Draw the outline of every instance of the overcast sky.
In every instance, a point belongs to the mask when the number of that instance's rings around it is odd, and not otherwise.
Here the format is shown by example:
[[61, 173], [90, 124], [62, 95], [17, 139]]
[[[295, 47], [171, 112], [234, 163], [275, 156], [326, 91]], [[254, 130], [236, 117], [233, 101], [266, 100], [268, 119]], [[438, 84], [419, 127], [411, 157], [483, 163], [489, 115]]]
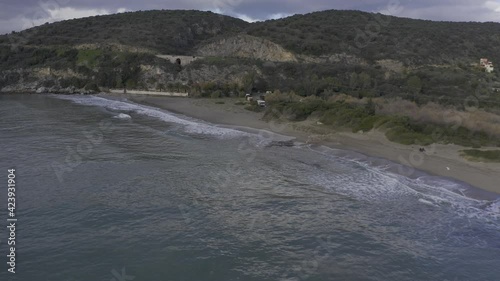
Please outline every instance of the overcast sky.
[[253, 21], [284, 17], [290, 15], [330, 9], [350, 9], [384, 13], [398, 16], [422, 19], [454, 21], [491, 21], [500, 22], [500, 0], [357, 0], [220, 0], [122, 0], [114, 1], [92, 0], [0, 0], [0, 34], [17, 31], [47, 22], [128, 11], [159, 9], [187, 9], [208, 10], [237, 17], [247, 21]]

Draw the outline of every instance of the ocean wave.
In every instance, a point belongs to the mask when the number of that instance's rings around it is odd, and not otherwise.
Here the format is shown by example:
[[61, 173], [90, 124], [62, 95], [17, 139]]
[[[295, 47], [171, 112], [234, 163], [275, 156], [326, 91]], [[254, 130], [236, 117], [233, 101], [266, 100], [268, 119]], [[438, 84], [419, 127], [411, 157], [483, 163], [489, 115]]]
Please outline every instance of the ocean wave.
[[[409, 169], [394, 162], [357, 153], [323, 146], [295, 145], [294, 149], [309, 149], [331, 161], [345, 165], [354, 165], [362, 170], [359, 174], [349, 173], [334, 173], [326, 171], [310, 171], [309, 180], [314, 184], [323, 187], [337, 193], [363, 200], [372, 201], [384, 201], [397, 199], [412, 200], [417, 204], [428, 205], [434, 207], [453, 207], [459, 214], [469, 217], [488, 217], [498, 221], [500, 214], [500, 205], [499, 201], [478, 200], [466, 195], [468, 189], [473, 188], [463, 183], [444, 178], [432, 176], [417, 170], [413, 171], [412, 176], [405, 176], [400, 171]], [[55, 96], [61, 99], [69, 100], [77, 104], [102, 107], [114, 111], [131, 112], [155, 118], [167, 122], [181, 125], [184, 132], [191, 134], [209, 135], [218, 138], [233, 138], [250, 137], [253, 145], [265, 147], [274, 140], [263, 137], [256, 133], [221, 127], [198, 120], [168, 112], [152, 107], [137, 104], [127, 101], [119, 101], [93, 96]]]
[[386, 160], [365, 156], [361, 154], [325, 147], [318, 147], [304, 146], [330, 160], [340, 164], [345, 164], [350, 162], [358, 167], [360, 173], [313, 173], [310, 178], [314, 183], [338, 193], [358, 199], [373, 202], [387, 201], [401, 198], [407, 202], [413, 202], [438, 208], [443, 207], [451, 208], [461, 216], [469, 218], [478, 218], [497, 222], [500, 218], [500, 198], [492, 201], [470, 197], [466, 195], [472, 188], [478, 193], [477, 189], [464, 183], [441, 177], [429, 175], [420, 171], [415, 172], [418, 176], [410, 177], [397, 173], [399, 164]]
[[233, 129], [221, 127], [188, 117], [182, 116], [182, 117], [175, 114], [152, 107], [141, 105], [128, 101], [122, 101], [114, 100], [93, 96], [87, 96], [69, 95], [65, 96], [53, 95], [60, 99], [68, 100], [77, 104], [89, 106], [96, 106], [115, 111], [120, 111], [128, 113], [132, 112], [138, 114], [159, 119], [165, 122], [182, 125], [185, 132], [190, 134], [207, 135], [220, 138], [256, 137], [254, 136], [256, 135]]

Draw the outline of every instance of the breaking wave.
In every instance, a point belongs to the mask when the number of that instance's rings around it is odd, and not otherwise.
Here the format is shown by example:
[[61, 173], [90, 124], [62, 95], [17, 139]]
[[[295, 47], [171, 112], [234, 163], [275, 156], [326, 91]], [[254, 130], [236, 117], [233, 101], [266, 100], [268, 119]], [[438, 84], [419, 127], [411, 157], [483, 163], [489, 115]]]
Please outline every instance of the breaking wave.
[[193, 119], [184, 116], [180, 117], [173, 113], [168, 112], [152, 107], [137, 104], [127, 101], [127, 102], [109, 99], [93, 96], [78, 96], [74, 95], [62, 96], [55, 95], [55, 97], [71, 101], [77, 104], [103, 107], [109, 110], [118, 111], [129, 113], [133, 112], [133, 113], [155, 118], [159, 119], [165, 122], [182, 125], [185, 132], [191, 134], [208, 135], [220, 138], [233, 138], [249, 136], [253, 136], [255, 135], [233, 129], [221, 127], [198, 120]]
[[314, 148], [307, 146], [303, 146], [331, 161], [345, 165], [349, 162], [359, 168], [357, 173], [343, 173], [321, 172], [311, 173], [309, 180], [313, 183], [331, 191], [361, 200], [375, 202], [399, 200], [401, 202], [413, 202], [413, 204], [420, 204], [435, 208], [450, 208], [462, 216], [470, 218], [479, 218], [497, 222], [500, 222], [500, 197], [490, 194], [486, 197], [497, 197], [491, 200], [479, 199], [468, 196], [469, 191], [484, 192], [464, 183], [441, 177], [433, 176], [417, 170], [413, 176], [401, 175], [396, 172], [399, 164], [386, 160], [369, 157], [322, 146]]

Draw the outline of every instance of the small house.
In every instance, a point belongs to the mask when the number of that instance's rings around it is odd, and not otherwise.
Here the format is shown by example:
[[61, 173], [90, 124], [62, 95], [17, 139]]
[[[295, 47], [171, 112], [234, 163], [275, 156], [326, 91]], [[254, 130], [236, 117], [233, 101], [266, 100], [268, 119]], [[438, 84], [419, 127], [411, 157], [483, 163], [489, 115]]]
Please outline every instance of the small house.
[[494, 68], [493, 63], [486, 58], [481, 58], [480, 61], [480, 67], [484, 68], [486, 72], [490, 73], [494, 71]]
[[486, 72], [491, 73], [494, 71], [494, 67], [492, 63], [490, 62], [485, 68]]

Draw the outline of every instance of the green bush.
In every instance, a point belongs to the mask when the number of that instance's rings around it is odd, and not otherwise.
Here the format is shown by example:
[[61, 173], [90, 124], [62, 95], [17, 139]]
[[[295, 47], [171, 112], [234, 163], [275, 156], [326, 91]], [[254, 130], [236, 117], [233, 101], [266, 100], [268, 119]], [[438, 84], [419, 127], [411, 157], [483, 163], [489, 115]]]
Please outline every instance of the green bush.
[[213, 99], [221, 98], [222, 96], [222, 95], [221, 91], [218, 90], [210, 94], [210, 97]]
[[72, 78], [68, 78], [62, 79], [60, 81], [60, 86], [63, 88], [74, 87], [79, 89], [84, 88], [87, 84], [87, 82], [85, 80], [74, 77], [70, 77]]
[[85, 90], [89, 91], [100, 92], [100, 90], [96, 83], [92, 82], [87, 84], [86, 84], [84, 88]]
[[386, 136], [390, 141], [398, 143], [407, 145], [411, 145], [415, 144], [425, 146], [434, 143], [433, 139], [430, 135], [426, 135], [422, 133], [413, 131], [405, 127], [400, 126], [389, 129], [386, 133]]
[[359, 120], [359, 122], [353, 129], [354, 132], [363, 131], [363, 132], [367, 132], [373, 129], [375, 126], [382, 118], [381, 116], [367, 116]]
[[294, 102], [285, 102], [283, 101], [279, 102], [273, 101], [275, 102], [269, 102], [273, 108], [285, 115], [292, 121], [301, 121], [306, 119], [314, 112], [322, 112], [328, 108], [325, 102], [321, 100], [309, 100], [305, 99], [304, 101]]
[[244, 107], [245, 109], [250, 111], [257, 112], [262, 112], [263, 110], [263, 108], [258, 105], [256, 101], [252, 101], [250, 104]]

